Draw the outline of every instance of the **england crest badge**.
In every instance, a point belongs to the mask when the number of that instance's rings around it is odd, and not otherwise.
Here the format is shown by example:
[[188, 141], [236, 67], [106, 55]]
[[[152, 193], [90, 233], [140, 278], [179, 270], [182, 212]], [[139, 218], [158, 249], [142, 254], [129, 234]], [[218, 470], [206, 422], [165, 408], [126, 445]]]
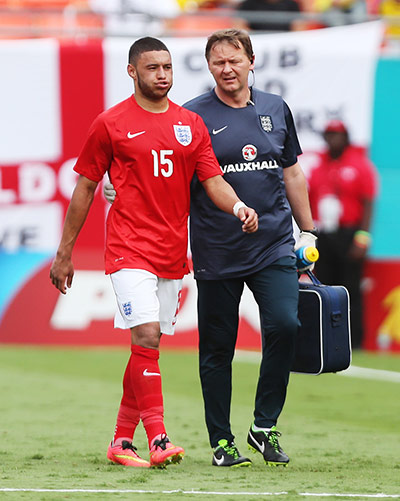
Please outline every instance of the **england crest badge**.
[[189, 125], [176, 125], [172, 126], [174, 127], [175, 136], [178, 142], [184, 146], [188, 146], [192, 141], [192, 134], [191, 129]]
[[263, 130], [267, 132], [271, 132], [273, 129], [273, 125], [272, 121], [271, 116], [267, 115], [259, 115], [261, 126]]
[[123, 305], [122, 306], [125, 316], [129, 317], [132, 313], [132, 306], [130, 301], [126, 303], [121, 304]]

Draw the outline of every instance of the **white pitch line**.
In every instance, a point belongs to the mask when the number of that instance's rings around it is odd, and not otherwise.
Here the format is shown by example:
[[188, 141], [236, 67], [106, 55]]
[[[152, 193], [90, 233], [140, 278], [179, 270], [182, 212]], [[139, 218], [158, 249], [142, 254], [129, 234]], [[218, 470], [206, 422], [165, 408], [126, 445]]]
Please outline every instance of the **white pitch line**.
[[[290, 494], [286, 491], [278, 492], [229, 492], [185, 490], [178, 489], [167, 491], [135, 489], [61, 489], [7, 488], [0, 488], [0, 492], [27, 492], [50, 493], [90, 493], [101, 494], [105, 493], [110, 494], [164, 494], [162, 495], [171, 494], [205, 495], [226, 496], [284, 496]], [[375, 494], [341, 493], [297, 493], [298, 496], [309, 497], [343, 497], [366, 498], [382, 499], [389, 498], [393, 499], [400, 498], [400, 494], [389, 494], [379, 493]]]
[[381, 380], [391, 382], [400, 383], [400, 372], [391, 371], [374, 369], [370, 368], [366, 368], [355, 366], [351, 366], [344, 371], [336, 373], [345, 376], [374, 380]]
[[302, 496], [323, 497], [350, 497], [373, 498], [377, 499], [390, 498], [400, 498], [400, 494], [393, 494], [393, 495], [381, 493], [376, 494], [372, 494], [342, 493], [299, 493], [298, 495]]
[[[400, 372], [391, 371], [368, 368], [360, 367], [351, 365], [349, 368], [343, 371], [337, 372], [338, 375], [372, 380], [378, 380], [397, 383], [400, 383]], [[261, 357], [260, 352], [241, 350], [236, 350], [235, 355], [235, 361], [241, 362], [260, 363]]]

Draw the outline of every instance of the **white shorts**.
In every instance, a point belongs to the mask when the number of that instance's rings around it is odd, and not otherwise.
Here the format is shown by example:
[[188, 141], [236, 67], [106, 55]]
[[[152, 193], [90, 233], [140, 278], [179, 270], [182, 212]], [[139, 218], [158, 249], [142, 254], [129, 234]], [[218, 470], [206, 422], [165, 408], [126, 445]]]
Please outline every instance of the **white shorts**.
[[114, 328], [126, 329], [150, 322], [160, 322], [160, 329], [163, 334], [173, 335], [181, 296], [182, 284], [182, 279], [168, 279], [160, 278], [154, 274], [148, 271], [139, 269], [122, 269], [110, 275], [117, 301], [118, 307], [114, 320]]

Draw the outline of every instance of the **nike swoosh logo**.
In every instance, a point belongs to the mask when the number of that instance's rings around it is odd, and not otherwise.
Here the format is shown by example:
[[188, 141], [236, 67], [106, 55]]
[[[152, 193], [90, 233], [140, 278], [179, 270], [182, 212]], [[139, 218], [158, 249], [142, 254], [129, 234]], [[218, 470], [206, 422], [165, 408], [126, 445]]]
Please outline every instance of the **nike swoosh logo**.
[[227, 125], [221, 128], [216, 130], [217, 129], [213, 129], [212, 132], [213, 135], [217, 135], [218, 134], [227, 128]]
[[127, 134], [128, 139], [129, 138], [133, 138], [140, 135], [145, 133], [147, 131], [140, 131], [142, 132], [134, 133], [133, 134], [129, 132]]
[[254, 436], [250, 433], [250, 435], [252, 438], [252, 439], [258, 447], [261, 453], [263, 454], [265, 449], [265, 445], [263, 441], [261, 444], [256, 440], [255, 440]]
[[159, 376], [162, 374], [158, 373], [148, 372], [147, 368], [143, 371], [143, 375], [146, 376]]
[[218, 459], [219, 458], [214, 457], [215, 461], [219, 466], [223, 464], [224, 462], [224, 456], [222, 456], [222, 457]]

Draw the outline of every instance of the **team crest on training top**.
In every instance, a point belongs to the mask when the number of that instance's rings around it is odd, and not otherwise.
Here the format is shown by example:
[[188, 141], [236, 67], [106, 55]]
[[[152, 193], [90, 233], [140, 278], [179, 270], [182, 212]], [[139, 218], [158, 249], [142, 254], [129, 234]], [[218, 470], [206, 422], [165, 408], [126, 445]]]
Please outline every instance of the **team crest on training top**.
[[267, 132], [271, 132], [273, 129], [273, 125], [272, 121], [271, 116], [267, 115], [259, 115], [261, 125], [263, 130], [264, 130]]
[[192, 134], [191, 129], [189, 125], [175, 125], [173, 126], [174, 128], [175, 136], [178, 142], [184, 146], [185, 146], [189, 145], [192, 141]]

